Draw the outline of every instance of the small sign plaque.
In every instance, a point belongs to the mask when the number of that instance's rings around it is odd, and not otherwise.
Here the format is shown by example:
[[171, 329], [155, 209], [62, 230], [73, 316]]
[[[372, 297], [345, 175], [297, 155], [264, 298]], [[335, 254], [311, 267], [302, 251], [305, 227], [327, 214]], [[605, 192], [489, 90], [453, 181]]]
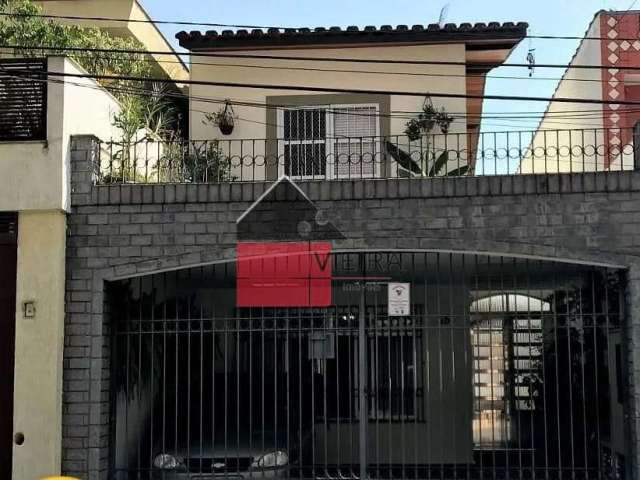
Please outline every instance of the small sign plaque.
[[410, 315], [410, 283], [388, 283], [388, 316], [406, 316]]

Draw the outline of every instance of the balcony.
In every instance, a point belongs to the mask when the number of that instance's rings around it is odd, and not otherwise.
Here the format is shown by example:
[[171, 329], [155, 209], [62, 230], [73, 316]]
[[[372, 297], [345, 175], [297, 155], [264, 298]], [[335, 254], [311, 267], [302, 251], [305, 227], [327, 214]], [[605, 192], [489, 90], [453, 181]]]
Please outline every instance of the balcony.
[[411, 142], [404, 136], [324, 138], [315, 140], [275, 139], [220, 139], [196, 141], [165, 142], [143, 139], [132, 143], [103, 142], [100, 147], [99, 165], [95, 168], [97, 184], [128, 183], [216, 183], [272, 181], [284, 175], [301, 180], [338, 180], [542, 174], [632, 170], [637, 163], [633, 129], [583, 129], [575, 130], [488, 132], [473, 136], [465, 134], [430, 135]]

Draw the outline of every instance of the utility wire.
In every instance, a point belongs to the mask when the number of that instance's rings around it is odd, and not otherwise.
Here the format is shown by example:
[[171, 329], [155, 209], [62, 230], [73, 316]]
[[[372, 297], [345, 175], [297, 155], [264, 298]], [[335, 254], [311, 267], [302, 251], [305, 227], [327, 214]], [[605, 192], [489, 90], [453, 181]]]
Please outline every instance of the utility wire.
[[[403, 76], [433, 77], [442, 78], [455, 78], [482, 77], [488, 79], [552, 81], [556, 82], [565, 81], [597, 83], [607, 83], [607, 81], [600, 79], [568, 78], [558, 77], [539, 77], [479, 74], [471, 72], [464, 74], [394, 71], [339, 69], [306, 67], [261, 65], [256, 65], [233, 63], [216, 63], [191, 61], [189, 65], [195, 65], [221, 67], [244, 68], [317, 72], [359, 74]], [[149, 63], [170, 64], [176, 64], [185, 65], [181, 60], [171, 60], [165, 59], [143, 58], [143, 60]], [[58, 47], [15, 47], [18, 49], [58, 51]], [[109, 58], [109, 53], [95, 52], [99, 55], [105, 55], [101, 58]], [[93, 54], [89, 53], [85, 56], [92, 58]], [[111, 56], [117, 54], [112, 52]]]
[[[299, 85], [265, 84], [238, 82], [223, 82], [199, 80], [185, 80], [180, 82], [187, 85], [258, 89], [265, 90], [301, 91], [312, 92], [361, 94], [374, 95], [392, 95], [414, 97], [454, 98], [467, 99], [552, 102], [561, 103], [574, 103], [600, 105], [625, 105], [640, 106], [640, 101], [622, 100], [618, 101], [565, 97], [514, 96], [506, 95], [482, 95], [424, 91], [424, 92], [393, 90], [359, 89], [350, 89], [334, 87], [323, 87]], [[121, 75], [98, 75], [49, 71], [43, 72], [23, 71], [29, 77], [44, 75], [57, 77], [90, 78], [98, 80], [117, 80], [175, 84], [173, 80], [155, 77], [148, 78], [135, 76]]]
[[[158, 93], [154, 90], [136, 87], [120, 87], [108, 85], [90, 85], [55, 79], [33, 79], [36, 81], [60, 84], [65, 83], [79, 87], [95, 89], [99, 91], [104, 90], [112, 92], [135, 94], [145, 94], [152, 95]], [[519, 116], [513, 116], [509, 117], [503, 116], [479, 115], [466, 114], [455, 117], [459, 119], [472, 118], [482, 120], [495, 119], [509, 122], [524, 121], [539, 121], [539, 117], [523, 118]], [[245, 103], [243, 106], [264, 109], [277, 109], [296, 108], [292, 105], [281, 105], [263, 104], [257, 103]], [[225, 104], [229, 99], [207, 97], [196, 97], [199, 103]], [[586, 122], [574, 123], [565, 121], [557, 118], [545, 121], [551, 124], [584, 126]], [[409, 116], [400, 117], [391, 115], [377, 114], [359, 114], [367, 116], [386, 117], [405, 119], [414, 118]], [[559, 129], [530, 129], [517, 131], [521, 133], [533, 133], [536, 131], [555, 132]], [[483, 124], [510, 128], [522, 128], [517, 125], [511, 125], [483, 122]], [[185, 98], [184, 94], [169, 92], [163, 92], [164, 96], [176, 98]], [[267, 125], [273, 125], [260, 121], [237, 117], [242, 121]], [[192, 108], [188, 111], [204, 114], [212, 113], [207, 111]], [[596, 125], [592, 128], [595, 133], [605, 131], [603, 127]], [[514, 133], [512, 131], [484, 132], [486, 134], [497, 134]], [[594, 118], [599, 118], [603, 112], [594, 110]], [[349, 112], [331, 110], [327, 112], [344, 114]], [[15, 75], [5, 75], [23, 79], [23, 76]], [[635, 109], [628, 112], [640, 112], [640, 109]], [[571, 129], [560, 129], [565, 132]], [[231, 102], [236, 105], [241, 102]]]
[[[172, 55], [176, 56], [185, 55], [213, 58], [229, 58], [271, 60], [320, 62], [359, 63], [369, 64], [414, 65], [461, 66], [473, 68], [495, 68], [499, 67], [530, 68], [529, 63], [506, 63], [451, 61], [419, 60], [371, 59], [339, 57], [328, 57], [273, 55], [268, 55], [220, 52], [188, 52], [184, 53], [173, 51], [139, 50], [133, 49], [109, 49], [78, 47], [19, 46], [21, 45], [1, 44], [0, 48], [19, 50], [51, 50], [59, 52], [64, 51], [87, 52], [101, 52], [115, 54], [125, 54]], [[614, 68], [610, 65], [596, 65], [536, 64], [537, 68], [579, 69], [594, 70], [602, 70]], [[617, 70], [634, 71], [640, 71], [640, 66], [615, 66]], [[185, 83], [178, 80], [176, 83]]]
[[[164, 96], [182, 99], [190, 99], [199, 103], [209, 103], [222, 104], [229, 102], [234, 105], [257, 108], [277, 110], [296, 108], [296, 105], [282, 104], [269, 104], [257, 102], [250, 102], [238, 99], [220, 98], [185, 94], [177, 92], [162, 92]], [[512, 121], [537, 121], [543, 112], [528, 112], [486, 112], [479, 114], [474, 114], [466, 112], [449, 112], [455, 119], [494, 119]], [[572, 123], [561, 120], [566, 119], [587, 119], [592, 118], [596, 119], [602, 117], [602, 109], [590, 110], [569, 110], [562, 112], [552, 112], [548, 114], [549, 123], [555, 123], [563, 125]], [[412, 119], [420, 111], [392, 111], [388, 113], [368, 113], [348, 112], [338, 109], [324, 108], [326, 112], [344, 114], [356, 116], [379, 117], [402, 119]], [[153, 94], [158, 93], [150, 89], [138, 88], [130, 93], [144, 94]], [[107, 85], [98, 88], [103, 88], [116, 91], [114, 87]], [[632, 113], [640, 110], [626, 109], [625, 113]], [[575, 125], [585, 125], [584, 121]], [[25, 78], [21, 74], [20, 78]]]

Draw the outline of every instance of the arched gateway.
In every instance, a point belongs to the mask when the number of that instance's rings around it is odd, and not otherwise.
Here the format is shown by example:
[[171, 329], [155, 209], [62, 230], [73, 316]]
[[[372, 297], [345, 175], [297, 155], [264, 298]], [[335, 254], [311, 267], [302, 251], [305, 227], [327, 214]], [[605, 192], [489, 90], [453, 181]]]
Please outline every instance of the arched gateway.
[[622, 471], [625, 461], [623, 316], [622, 277], [616, 269], [538, 259], [433, 251], [330, 251], [302, 242], [283, 251], [238, 250], [237, 260], [115, 281], [106, 286], [111, 330], [111, 468], [114, 478], [363, 478], [598, 478], [616, 478], [615, 467]]

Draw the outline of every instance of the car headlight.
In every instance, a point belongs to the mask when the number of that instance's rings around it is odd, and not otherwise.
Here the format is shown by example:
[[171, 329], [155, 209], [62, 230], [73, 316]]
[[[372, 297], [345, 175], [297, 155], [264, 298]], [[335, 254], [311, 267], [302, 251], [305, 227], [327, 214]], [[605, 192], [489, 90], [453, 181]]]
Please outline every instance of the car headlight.
[[163, 453], [156, 456], [153, 462], [154, 467], [159, 469], [168, 470], [174, 470], [180, 468], [185, 464], [181, 458], [174, 456], [170, 454]]
[[264, 455], [259, 458], [255, 465], [260, 468], [266, 468], [282, 466], [287, 465], [289, 461], [289, 458], [287, 453], [283, 451], [274, 451], [276, 452], [271, 452]]

